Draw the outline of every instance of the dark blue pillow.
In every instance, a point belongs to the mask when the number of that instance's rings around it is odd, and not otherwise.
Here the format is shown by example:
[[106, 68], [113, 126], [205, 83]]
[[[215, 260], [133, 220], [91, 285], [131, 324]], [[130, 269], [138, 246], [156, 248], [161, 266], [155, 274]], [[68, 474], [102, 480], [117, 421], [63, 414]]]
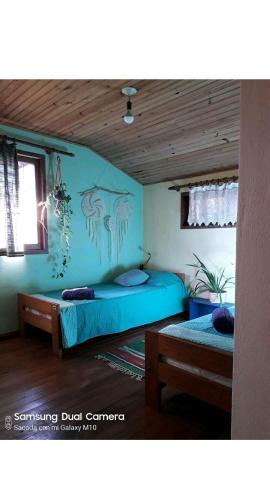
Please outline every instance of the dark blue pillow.
[[228, 309], [224, 307], [215, 308], [212, 314], [212, 322], [213, 326], [219, 333], [228, 334], [233, 334], [234, 332], [234, 318]]

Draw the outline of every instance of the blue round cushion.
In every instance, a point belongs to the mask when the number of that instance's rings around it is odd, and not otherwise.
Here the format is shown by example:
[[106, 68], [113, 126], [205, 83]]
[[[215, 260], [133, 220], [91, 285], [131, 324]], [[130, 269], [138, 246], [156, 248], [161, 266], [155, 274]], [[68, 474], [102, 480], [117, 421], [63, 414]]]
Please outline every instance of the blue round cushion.
[[219, 307], [214, 310], [212, 314], [212, 322], [213, 326], [219, 333], [228, 334], [233, 334], [234, 332], [234, 318], [228, 309], [224, 307]]

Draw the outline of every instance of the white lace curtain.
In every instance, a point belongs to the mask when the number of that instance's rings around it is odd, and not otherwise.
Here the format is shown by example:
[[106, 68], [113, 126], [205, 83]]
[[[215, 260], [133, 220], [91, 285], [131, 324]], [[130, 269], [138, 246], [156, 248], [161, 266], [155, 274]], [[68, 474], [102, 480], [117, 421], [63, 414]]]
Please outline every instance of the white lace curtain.
[[222, 226], [226, 225], [230, 223], [234, 224], [237, 222], [238, 182], [231, 182], [229, 183], [224, 183], [220, 185], [216, 184], [197, 186], [190, 188], [189, 195], [189, 207], [188, 224], [192, 226], [205, 224], [206, 226], [212, 223]]

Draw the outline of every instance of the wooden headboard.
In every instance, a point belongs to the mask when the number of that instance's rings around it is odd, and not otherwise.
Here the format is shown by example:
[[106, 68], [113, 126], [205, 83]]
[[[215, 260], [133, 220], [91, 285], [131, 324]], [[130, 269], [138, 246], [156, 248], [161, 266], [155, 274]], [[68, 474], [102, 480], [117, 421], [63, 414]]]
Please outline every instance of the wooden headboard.
[[[152, 270], [156, 270], [171, 272], [179, 277], [183, 282], [185, 285], [185, 273], [178, 272], [166, 270], [167, 269], [154, 269]], [[140, 265], [139, 269], [144, 270], [147, 272], [147, 268], [142, 264], [143, 265]]]
[[185, 285], [185, 273], [177, 272], [172, 272], [179, 277], [183, 282]]

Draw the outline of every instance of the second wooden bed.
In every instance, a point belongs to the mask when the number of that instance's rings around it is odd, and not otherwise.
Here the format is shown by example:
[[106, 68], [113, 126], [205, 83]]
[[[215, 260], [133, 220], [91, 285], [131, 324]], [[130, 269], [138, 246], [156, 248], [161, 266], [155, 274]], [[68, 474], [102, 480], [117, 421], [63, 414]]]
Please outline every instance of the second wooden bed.
[[145, 380], [146, 404], [155, 410], [161, 410], [161, 402], [162, 388], [166, 385], [173, 387], [209, 403], [228, 412], [232, 411], [231, 410], [233, 355], [232, 352], [182, 339], [152, 330], [147, 330], [145, 337]]

